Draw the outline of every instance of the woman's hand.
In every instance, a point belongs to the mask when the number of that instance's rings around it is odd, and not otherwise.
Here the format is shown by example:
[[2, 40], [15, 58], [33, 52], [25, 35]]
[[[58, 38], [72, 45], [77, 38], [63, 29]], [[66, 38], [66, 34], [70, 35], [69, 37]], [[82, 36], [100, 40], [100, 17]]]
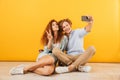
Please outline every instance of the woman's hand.
[[50, 28], [48, 33], [48, 31], [46, 31], [48, 40], [49, 40], [47, 46], [48, 49], [51, 49], [52, 45], [52, 42], [53, 38]]
[[53, 38], [50, 28], [49, 31], [50, 32], [46, 31], [48, 40], [51, 41], [52, 41]]

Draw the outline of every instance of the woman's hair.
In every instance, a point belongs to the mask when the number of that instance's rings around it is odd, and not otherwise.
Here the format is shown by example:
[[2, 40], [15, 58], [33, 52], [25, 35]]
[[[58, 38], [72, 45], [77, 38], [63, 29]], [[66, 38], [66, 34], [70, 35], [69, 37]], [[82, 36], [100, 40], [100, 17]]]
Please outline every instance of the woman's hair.
[[62, 29], [63, 31], [62, 26], [64, 22], [68, 22], [70, 25], [71, 27], [72, 23], [70, 19], [62, 19], [64, 20], [60, 20], [58, 23], [61, 29]]
[[[44, 31], [43, 35], [41, 39], [41, 43], [42, 41], [43, 45], [47, 45], [48, 42], [46, 30], [47, 31], [49, 32], [49, 28], [51, 31], [51, 33], [54, 39], [54, 33], [52, 29], [52, 23], [55, 22], [58, 24], [58, 22], [57, 21], [53, 19], [53, 20], [50, 21], [47, 25], [45, 30]], [[58, 25], [59, 30], [58, 31], [58, 35], [56, 41], [57, 43], [60, 42], [63, 36], [62, 30], [61, 30], [59, 26]]]

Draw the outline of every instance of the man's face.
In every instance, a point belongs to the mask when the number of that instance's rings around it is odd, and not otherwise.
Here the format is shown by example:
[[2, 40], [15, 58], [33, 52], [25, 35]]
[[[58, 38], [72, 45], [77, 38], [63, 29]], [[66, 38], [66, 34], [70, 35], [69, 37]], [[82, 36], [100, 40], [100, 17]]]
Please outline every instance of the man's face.
[[63, 22], [62, 28], [65, 33], [69, 34], [71, 31], [71, 25], [67, 22]]

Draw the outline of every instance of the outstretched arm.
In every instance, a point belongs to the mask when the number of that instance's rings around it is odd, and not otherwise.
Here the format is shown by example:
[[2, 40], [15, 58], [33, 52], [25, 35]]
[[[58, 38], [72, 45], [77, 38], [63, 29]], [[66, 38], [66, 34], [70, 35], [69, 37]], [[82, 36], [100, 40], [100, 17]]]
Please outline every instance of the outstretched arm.
[[93, 23], [93, 19], [92, 16], [88, 16], [88, 18], [91, 20], [86, 22], [89, 23], [85, 26], [85, 30], [88, 32], [91, 32], [92, 27]]

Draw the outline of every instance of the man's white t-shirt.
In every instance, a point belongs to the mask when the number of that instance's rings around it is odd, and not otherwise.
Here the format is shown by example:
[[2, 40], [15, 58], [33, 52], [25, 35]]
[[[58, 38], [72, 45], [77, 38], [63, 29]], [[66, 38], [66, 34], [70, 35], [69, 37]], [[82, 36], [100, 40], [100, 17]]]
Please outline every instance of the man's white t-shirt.
[[69, 34], [69, 39], [67, 47], [67, 54], [74, 55], [81, 54], [85, 51], [84, 48], [84, 37], [88, 32], [84, 29], [86, 28], [81, 28], [83, 29], [78, 29], [71, 31], [70, 36]]

